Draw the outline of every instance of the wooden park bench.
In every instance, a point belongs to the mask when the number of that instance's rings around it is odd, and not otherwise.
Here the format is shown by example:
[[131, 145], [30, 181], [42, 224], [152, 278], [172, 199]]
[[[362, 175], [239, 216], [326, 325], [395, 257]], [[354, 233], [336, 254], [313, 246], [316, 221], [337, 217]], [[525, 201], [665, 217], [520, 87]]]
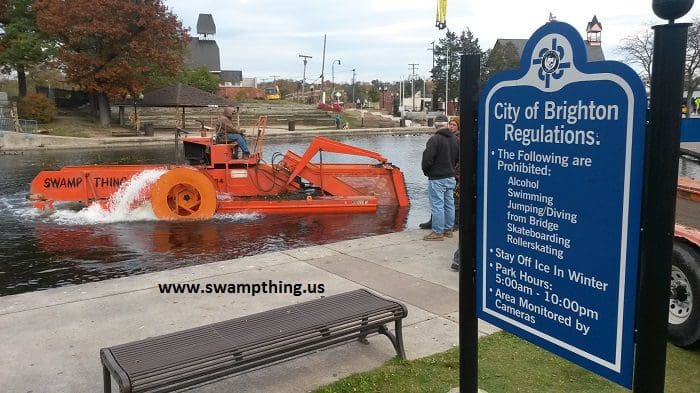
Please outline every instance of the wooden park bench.
[[[104, 392], [111, 393], [111, 376], [115, 379], [121, 392], [166, 392], [203, 384], [226, 376], [291, 358], [326, 347], [358, 339], [365, 344], [367, 335], [377, 333], [386, 335], [391, 341], [398, 356], [405, 359], [402, 332], [402, 320], [407, 314], [407, 308], [402, 304], [379, 297], [365, 290], [357, 290], [195, 328], [102, 349], [100, 355], [103, 368]], [[391, 322], [395, 322], [395, 336], [385, 325]]]

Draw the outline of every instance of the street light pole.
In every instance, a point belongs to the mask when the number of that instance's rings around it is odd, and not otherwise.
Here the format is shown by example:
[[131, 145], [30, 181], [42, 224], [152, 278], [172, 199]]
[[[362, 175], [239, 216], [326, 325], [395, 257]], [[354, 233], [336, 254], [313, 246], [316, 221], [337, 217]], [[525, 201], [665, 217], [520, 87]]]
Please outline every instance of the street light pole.
[[445, 74], [446, 79], [445, 88], [446, 88], [445, 97], [445, 115], [448, 116], [448, 101], [449, 71], [449, 47], [447, 47], [446, 64], [446, 76]]
[[432, 47], [431, 48], [427, 48], [427, 50], [431, 51], [432, 57], [432, 64], [431, 73], [435, 66], [435, 41], [432, 41], [431, 43]]
[[422, 105], [421, 110], [422, 112], [425, 108], [426, 102], [426, 79], [428, 78], [423, 78], [423, 86], [422, 101]]
[[415, 71], [415, 67], [419, 64], [415, 63], [410, 63], [409, 66], [411, 66], [412, 71], [411, 84], [412, 104], [412, 111], [415, 111], [415, 95], [414, 91]]
[[341, 63], [339, 59], [337, 59], [332, 62], [332, 81], [331, 100], [331, 104], [332, 102], [333, 97], [335, 97], [335, 93], [334, 74], [334, 66], [336, 62], [340, 65], [341, 65]]
[[302, 82], [302, 102], [304, 102], [304, 93], [305, 77], [305, 73], [306, 69], [307, 61], [309, 58], [312, 58], [312, 56], [305, 55], [299, 54], [299, 57], [304, 59], [303, 60], [304, 68]]

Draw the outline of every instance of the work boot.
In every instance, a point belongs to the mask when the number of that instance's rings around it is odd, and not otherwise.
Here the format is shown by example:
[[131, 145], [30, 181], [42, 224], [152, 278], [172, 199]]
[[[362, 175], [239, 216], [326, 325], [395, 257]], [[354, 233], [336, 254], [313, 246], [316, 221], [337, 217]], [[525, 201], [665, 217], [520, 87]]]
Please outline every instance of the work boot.
[[248, 159], [250, 158], [250, 154], [248, 153], [243, 153], [242, 155], [242, 159]]
[[454, 271], [459, 271], [460, 269], [460, 264], [456, 262], [452, 262], [451, 266], [449, 267]]
[[442, 241], [445, 239], [444, 238], [443, 234], [439, 234], [432, 231], [427, 235], [423, 237], [423, 240], [430, 241]]
[[453, 236], [453, 231], [451, 230], [446, 230], [443, 232], [443, 236], [447, 238], [452, 238]]
[[432, 229], [432, 216], [427, 222], [419, 224], [419, 228], [422, 229]]

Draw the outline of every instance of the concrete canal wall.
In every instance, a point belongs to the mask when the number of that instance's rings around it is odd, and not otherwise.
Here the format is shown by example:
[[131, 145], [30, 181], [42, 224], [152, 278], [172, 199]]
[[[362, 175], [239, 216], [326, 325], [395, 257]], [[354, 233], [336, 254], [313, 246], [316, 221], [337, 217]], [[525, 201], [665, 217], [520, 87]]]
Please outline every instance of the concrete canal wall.
[[[29, 150], [94, 148], [127, 147], [149, 145], [160, 145], [174, 140], [173, 132], [159, 133], [153, 136], [117, 137], [86, 138], [55, 136], [27, 133], [20, 133], [9, 131], [0, 131], [0, 152], [7, 151], [15, 152]], [[284, 137], [324, 136], [328, 137], [354, 135], [401, 134], [433, 133], [435, 128], [429, 127], [417, 126], [416, 127], [376, 128], [368, 128], [337, 130], [300, 129], [293, 131], [280, 128], [268, 128], [265, 134], [267, 138]], [[247, 139], [252, 140], [252, 130], [248, 130]]]

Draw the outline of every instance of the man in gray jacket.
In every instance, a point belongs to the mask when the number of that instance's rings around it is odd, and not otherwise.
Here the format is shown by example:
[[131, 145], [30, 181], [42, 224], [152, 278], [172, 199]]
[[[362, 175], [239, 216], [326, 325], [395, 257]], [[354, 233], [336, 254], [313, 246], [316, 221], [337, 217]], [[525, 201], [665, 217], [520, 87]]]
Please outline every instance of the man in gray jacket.
[[429, 178], [428, 190], [431, 207], [432, 231], [422, 239], [430, 241], [440, 241], [447, 237], [451, 237], [455, 219], [455, 209], [453, 191], [456, 185], [455, 174], [455, 167], [459, 157], [459, 145], [456, 138], [448, 128], [444, 127], [439, 129], [428, 141], [422, 156], [421, 166], [424, 174]]

